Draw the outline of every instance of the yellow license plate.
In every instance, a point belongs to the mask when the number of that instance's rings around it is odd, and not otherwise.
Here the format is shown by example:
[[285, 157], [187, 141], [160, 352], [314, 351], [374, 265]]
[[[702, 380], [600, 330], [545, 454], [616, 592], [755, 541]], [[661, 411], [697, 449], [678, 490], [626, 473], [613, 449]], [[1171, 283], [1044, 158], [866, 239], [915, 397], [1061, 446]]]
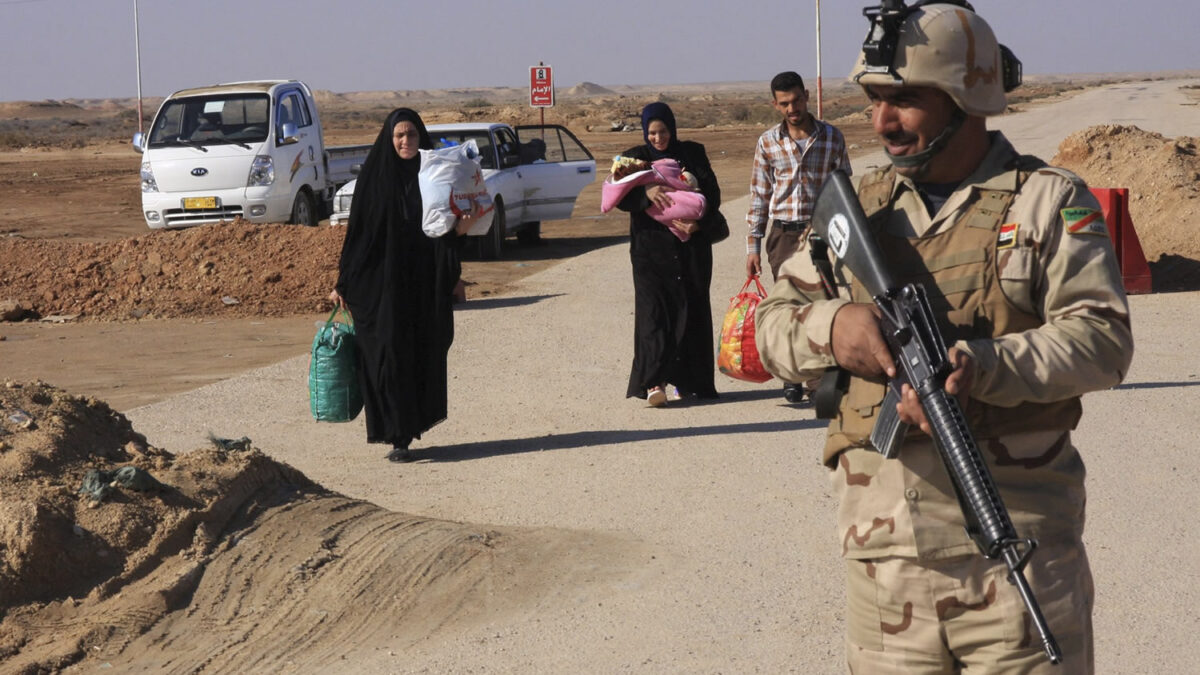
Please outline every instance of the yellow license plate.
[[217, 197], [195, 197], [193, 198], [184, 198], [184, 210], [209, 209], [213, 209], [217, 207]]

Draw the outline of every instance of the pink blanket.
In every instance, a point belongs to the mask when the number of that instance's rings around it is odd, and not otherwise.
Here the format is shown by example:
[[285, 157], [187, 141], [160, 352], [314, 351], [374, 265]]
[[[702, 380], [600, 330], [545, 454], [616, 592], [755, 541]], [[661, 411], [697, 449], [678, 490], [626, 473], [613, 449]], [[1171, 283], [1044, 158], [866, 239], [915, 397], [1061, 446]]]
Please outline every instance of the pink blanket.
[[702, 193], [694, 192], [682, 176], [682, 169], [675, 159], [661, 159], [651, 163], [650, 169], [633, 173], [615, 182], [610, 175], [602, 185], [601, 211], [606, 213], [616, 206], [634, 186], [662, 185], [674, 189], [670, 194], [673, 204], [665, 209], [654, 205], [646, 209], [647, 214], [670, 229], [680, 241], [687, 241], [691, 236], [671, 224], [673, 220], [697, 220], [705, 214], [706, 200]]

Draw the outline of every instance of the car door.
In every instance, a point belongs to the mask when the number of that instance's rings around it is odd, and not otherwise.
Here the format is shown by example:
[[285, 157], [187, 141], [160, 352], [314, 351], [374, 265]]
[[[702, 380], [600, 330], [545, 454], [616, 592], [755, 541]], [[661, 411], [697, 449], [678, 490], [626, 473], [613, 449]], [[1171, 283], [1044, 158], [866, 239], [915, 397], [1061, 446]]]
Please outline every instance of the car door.
[[516, 127], [519, 144], [518, 151], [522, 158], [519, 169], [525, 193], [525, 211], [522, 222], [570, 219], [578, 195], [596, 176], [595, 160], [590, 152], [567, 128], [557, 125], [529, 125]]
[[[288, 183], [293, 185], [303, 182], [309, 182], [318, 195], [323, 187], [323, 155], [320, 147], [321, 139], [304, 97], [299, 90], [286, 90], [280, 94], [276, 109], [277, 132], [276, 139], [277, 153], [282, 155], [283, 162], [276, 163], [276, 171], [283, 169], [288, 175]], [[283, 136], [284, 124], [293, 124], [296, 129], [296, 141], [289, 143]], [[283, 148], [290, 144], [294, 144], [294, 148]]]

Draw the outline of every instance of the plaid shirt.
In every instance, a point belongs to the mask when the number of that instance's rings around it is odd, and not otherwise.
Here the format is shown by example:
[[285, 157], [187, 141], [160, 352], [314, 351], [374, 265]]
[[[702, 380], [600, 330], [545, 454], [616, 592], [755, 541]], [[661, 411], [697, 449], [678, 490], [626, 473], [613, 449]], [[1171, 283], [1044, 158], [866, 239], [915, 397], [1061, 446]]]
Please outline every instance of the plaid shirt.
[[806, 221], [811, 219], [813, 206], [820, 188], [832, 171], [841, 169], [849, 176], [852, 172], [843, 135], [838, 129], [813, 117], [815, 129], [802, 153], [797, 143], [788, 134], [785, 121], [765, 132], [760, 136], [755, 152], [751, 181], [751, 198], [747, 221], [749, 232], [747, 240], [747, 254], [759, 254], [769, 220]]

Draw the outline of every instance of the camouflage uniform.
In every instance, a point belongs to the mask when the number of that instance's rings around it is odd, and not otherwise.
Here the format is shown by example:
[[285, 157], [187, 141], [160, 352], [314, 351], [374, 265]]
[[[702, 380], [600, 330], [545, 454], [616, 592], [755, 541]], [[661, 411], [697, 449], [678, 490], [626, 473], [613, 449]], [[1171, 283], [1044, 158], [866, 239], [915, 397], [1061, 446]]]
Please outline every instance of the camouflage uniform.
[[[1133, 356], [1128, 307], [1112, 246], [1096, 201], [1079, 177], [1018, 154], [1000, 132], [990, 132], [991, 147], [984, 160], [931, 218], [913, 183], [888, 168], [863, 176], [858, 192], [873, 231], [898, 281], [923, 283], [947, 341], [972, 355], [978, 368], [965, 412], [1020, 536], [1037, 538], [1042, 544], [1028, 570], [1029, 581], [1065, 654], [1064, 667], [1046, 672], [1091, 672], [1091, 577], [1081, 539], [1084, 523], [1084, 465], [1069, 435], [1081, 416], [1080, 395], [1119, 384]], [[1018, 673], [1051, 667], [1030, 629], [1017, 591], [1005, 579], [1006, 566], [983, 558], [966, 534], [959, 503], [929, 436], [911, 431], [897, 459], [887, 460], [865, 446], [884, 393], [884, 382], [854, 377], [830, 426], [823, 456], [839, 499], [838, 528], [849, 579], [848, 657], [855, 672], [946, 672], [956, 658], [988, 664], [1010, 663]], [[781, 277], [757, 311], [757, 343], [766, 368], [786, 381], [807, 379], [835, 362], [830, 347], [833, 316], [847, 302], [871, 302], [862, 286], [835, 262], [840, 298], [826, 300], [810, 255], [795, 255], [781, 268]]]

